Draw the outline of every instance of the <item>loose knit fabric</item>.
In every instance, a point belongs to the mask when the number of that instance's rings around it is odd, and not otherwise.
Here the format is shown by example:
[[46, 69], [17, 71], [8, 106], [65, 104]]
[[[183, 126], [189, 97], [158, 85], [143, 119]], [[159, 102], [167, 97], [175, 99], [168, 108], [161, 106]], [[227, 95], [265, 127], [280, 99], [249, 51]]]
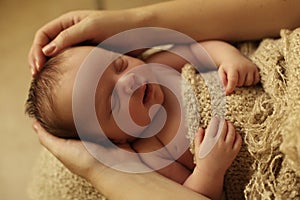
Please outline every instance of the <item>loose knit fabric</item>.
[[[237, 131], [240, 132], [244, 142], [240, 152], [226, 174], [224, 188], [228, 199], [300, 199], [300, 113], [300, 78], [300, 28], [294, 31], [282, 30], [280, 39], [266, 39], [262, 41], [256, 51], [251, 44], [245, 44], [241, 46], [241, 51], [247, 55], [260, 69], [261, 81], [261, 86], [237, 88], [234, 93], [226, 97], [226, 111], [225, 118], [230, 121], [234, 122]], [[184, 99], [186, 107], [187, 119], [189, 130], [188, 135], [192, 142], [194, 134], [199, 127], [206, 128], [212, 116], [216, 115], [217, 111], [211, 106], [212, 92], [208, 88], [214, 88], [213, 84], [208, 86], [206, 81], [207, 77], [215, 77], [219, 75], [215, 72], [210, 72], [204, 75], [197, 74], [192, 66], [188, 65], [184, 67], [182, 74], [190, 87], [184, 86]], [[190, 100], [195, 94], [199, 103], [199, 108], [195, 109], [193, 103], [195, 100]]]
[[[253, 43], [242, 44], [240, 49], [259, 67], [261, 76], [261, 85], [251, 87], [237, 88], [233, 94], [226, 97], [226, 102], [218, 102], [218, 98], [213, 95], [215, 90], [209, 90], [203, 77], [196, 73], [192, 66], [188, 65], [184, 67], [182, 74], [186, 81], [183, 91], [189, 128], [188, 135], [192, 141], [195, 132], [200, 126], [205, 128], [213, 115], [223, 116], [234, 123], [236, 130], [241, 133], [243, 140], [242, 149], [226, 174], [224, 188], [228, 199], [300, 199], [300, 95], [300, 28], [294, 31], [282, 30], [280, 40], [266, 39], [262, 41], [257, 49]], [[35, 167], [32, 180], [28, 190], [30, 198], [34, 200], [74, 200], [78, 199], [91, 200], [106, 199], [87, 182], [78, 176], [73, 174], [46, 150], [42, 150]], [[205, 80], [215, 80], [218, 75], [214, 72], [205, 75]], [[213, 81], [209, 81], [210, 88], [214, 88]]]
[[[30, 199], [37, 200], [106, 200], [106, 198], [102, 195], [89, 183], [84, 179], [72, 173], [58, 160], [53, 156], [50, 152], [43, 148], [40, 153], [39, 158], [33, 170], [33, 177], [31, 182], [28, 188], [28, 195]], [[80, 159], [77, 161], [80, 162]]]

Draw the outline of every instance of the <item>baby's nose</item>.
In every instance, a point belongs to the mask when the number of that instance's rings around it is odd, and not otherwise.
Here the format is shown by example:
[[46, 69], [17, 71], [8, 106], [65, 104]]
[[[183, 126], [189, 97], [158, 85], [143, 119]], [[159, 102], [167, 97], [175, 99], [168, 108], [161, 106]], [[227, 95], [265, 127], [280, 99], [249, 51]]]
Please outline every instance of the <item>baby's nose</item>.
[[119, 92], [121, 92], [127, 94], [132, 94], [134, 90], [138, 87], [139, 81], [139, 80], [138, 76], [133, 73], [129, 73], [120, 78], [118, 82], [119, 87], [118, 88]]

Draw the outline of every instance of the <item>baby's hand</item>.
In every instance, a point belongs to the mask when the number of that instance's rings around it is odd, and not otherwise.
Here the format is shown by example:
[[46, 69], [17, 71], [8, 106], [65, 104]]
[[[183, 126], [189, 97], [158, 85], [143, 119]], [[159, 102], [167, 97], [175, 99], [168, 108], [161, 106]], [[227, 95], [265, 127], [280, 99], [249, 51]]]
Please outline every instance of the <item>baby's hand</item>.
[[258, 83], [260, 78], [258, 69], [256, 65], [248, 59], [238, 52], [234, 52], [234, 54], [231, 54], [229, 59], [228, 56], [219, 66], [218, 72], [219, 72], [220, 77], [224, 84], [226, 92], [227, 95], [232, 93], [234, 91], [235, 87], [246, 86], [254, 85]]
[[202, 128], [199, 129], [198, 133], [196, 133], [194, 141], [195, 147], [196, 168], [198, 169], [200, 173], [214, 177], [215, 176], [224, 176], [227, 169], [228, 169], [241, 148], [242, 140], [240, 135], [236, 132], [234, 127], [232, 123], [224, 121], [223, 126], [218, 128], [222, 129], [220, 136], [218, 140], [212, 150], [203, 158], [199, 158], [200, 147], [203, 141], [204, 137], [212, 137], [216, 135], [215, 131], [213, 131], [217, 128], [208, 128], [205, 134]]

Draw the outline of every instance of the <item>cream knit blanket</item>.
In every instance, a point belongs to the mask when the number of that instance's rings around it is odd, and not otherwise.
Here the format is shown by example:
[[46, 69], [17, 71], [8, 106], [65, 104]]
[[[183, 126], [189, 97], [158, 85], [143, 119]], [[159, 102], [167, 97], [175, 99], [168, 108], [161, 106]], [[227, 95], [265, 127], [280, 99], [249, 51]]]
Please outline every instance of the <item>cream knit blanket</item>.
[[[300, 80], [300, 28], [294, 31], [282, 30], [280, 39], [266, 39], [262, 41], [257, 49], [252, 43], [242, 44], [240, 50], [259, 66], [261, 77], [261, 85], [253, 87], [237, 88], [233, 94], [226, 97], [226, 119], [231, 120], [244, 139], [243, 147], [226, 175], [225, 182], [225, 190], [228, 199], [300, 199]], [[34, 170], [33, 178], [28, 190], [30, 198], [36, 200], [66, 200], [83, 199], [88, 200], [105, 199], [102, 195], [83, 179], [71, 173], [56, 159], [46, 149], [42, 151]], [[184, 87], [184, 95], [187, 113], [187, 119], [189, 126], [189, 136], [191, 139], [199, 126], [206, 127], [211, 117], [211, 97], [202, 77], [196, 73], [192, 66], [188, 65], [183, 68], [183, 76], [193, 87]], [[189, 94], [197, 93], [197, 99], [189, 98]], [[194, 100], [200, 103], [199, 108], [195, 108]], [[212, 77], [217, 76], [213, 72]]]
[[[300, 28], [294, 31], [282, 30], [280, 39], [276, 40], [272, 39], [266, 39], [262, 41], [257, 49], [253, 44], [241, 44], [241, 50], [260, 68], [261, 80], [261, 85], [251, 87], [237, 88], [233, 94], [226, 97], [226, 119], [233, 122], [237, 130], [241, 133], [244, 143], [240, 152], [225, 176], [225, 189], [228, 199], [300, 199], [300, 80]], [[192, 86], [192, 90], [185, 86], [184, 95], [187, 110], [187, 117], [189, 128], [189, 136], [192, 140], [194, 134], [200, 125], [202, 128], [207, 126], [213, 112], [219, 113], [211, 109], [211, 100], [212, 96], [204, 82], [204, 76], [197, 74], [192, 66], [186, 66], [182, 72], [183, 76]], [[198, 109], [194, 109], [194, 103], [190, 100], [195, 92], [200, 105]], [[210, 72], [205, 78], [218, 76], [216, 72]], [[200, 118], [196, 117], [198, 112], [200, 113]]]

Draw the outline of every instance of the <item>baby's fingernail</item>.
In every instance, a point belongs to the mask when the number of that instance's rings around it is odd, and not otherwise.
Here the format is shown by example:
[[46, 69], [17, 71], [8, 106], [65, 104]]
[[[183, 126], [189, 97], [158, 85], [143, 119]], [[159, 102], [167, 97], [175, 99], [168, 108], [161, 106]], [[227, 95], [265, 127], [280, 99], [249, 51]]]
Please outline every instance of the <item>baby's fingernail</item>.
[[50, 54], [54, 51], [56, 47], [55, 44], [51, 43], [53, 44], [50, 44], [44, 47], [42, 50], [45, 55], [49, 55]]
[[225, 119], [223, 118], [219, 118], [220, 122], [219, 120], [219, 129], [222, 129], [225, 123]]
[[233, 88], [227, 88], [226, 91], [226, 95], [232, 94], [231, 93], [235, 90]]
[[213, 116], [211, 120], [212, 122], [213, 120], [213, 123], [219, 124], [220, 118], [219, 116]]

